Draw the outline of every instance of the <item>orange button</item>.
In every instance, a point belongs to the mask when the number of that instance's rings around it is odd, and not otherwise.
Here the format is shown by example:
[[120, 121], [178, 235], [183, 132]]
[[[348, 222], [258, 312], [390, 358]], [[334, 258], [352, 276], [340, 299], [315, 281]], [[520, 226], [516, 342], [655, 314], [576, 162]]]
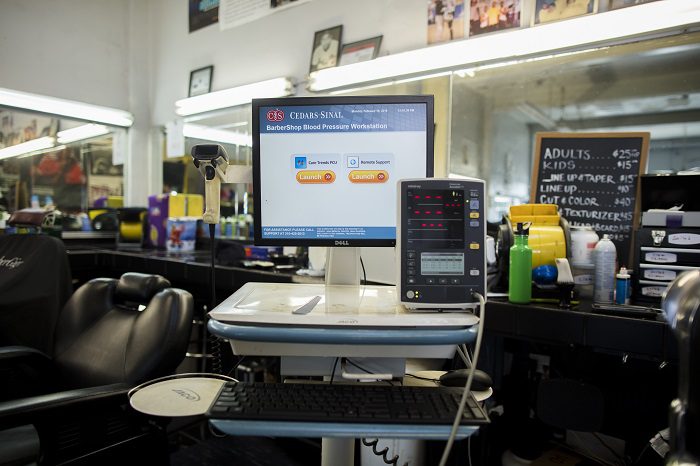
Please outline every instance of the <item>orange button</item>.
[[480, 249], [480, 244], [478, 243], [470, 243], [470, 249], [472, 250], [476, 250]]
[[470, 217], [472, 219], [478, 219], [479, 217], [479, 212], [470, 212], [469, 218]]
[[383, 170], [354, 170], [349, 173], [348, 177], [351, 183], [382, 183], [386, 182], [389, 178], [388, 173]]
[[305, 184], [324, 184], [333, 183], [336, 177], [334, 172], [329, 170], [303, 170], [297, 172], [296, 176], [296, 180], [300, 183]]

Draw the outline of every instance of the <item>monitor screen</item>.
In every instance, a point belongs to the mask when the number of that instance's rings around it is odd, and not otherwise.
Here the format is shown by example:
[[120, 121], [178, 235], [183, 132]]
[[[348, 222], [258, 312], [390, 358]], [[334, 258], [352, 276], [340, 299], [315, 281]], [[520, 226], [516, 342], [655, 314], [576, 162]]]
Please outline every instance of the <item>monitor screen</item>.
[[433, 96], [347, 96], [329, 97], [263, 99], [253, 100], [254, 235], [256, 245], [322, 246], [394, 246], [396, 237], [396, 181], [407, 178], [433, 177]]

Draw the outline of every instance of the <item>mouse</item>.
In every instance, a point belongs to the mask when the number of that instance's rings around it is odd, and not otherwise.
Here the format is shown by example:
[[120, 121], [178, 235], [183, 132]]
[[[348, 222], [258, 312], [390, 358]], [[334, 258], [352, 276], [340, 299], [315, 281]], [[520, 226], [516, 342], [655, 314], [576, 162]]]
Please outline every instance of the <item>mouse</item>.
[[[448, 372], [439, 377], [439, 381], [442, 386], [451, 387], [465, 387], [470, 370], [471, 369], [460, 369]], [[471, 389], [473, 391], [483, 391], [493, 386], [493, 382], [490, 376], [485, 372], [477, 369], [474, 374]]]

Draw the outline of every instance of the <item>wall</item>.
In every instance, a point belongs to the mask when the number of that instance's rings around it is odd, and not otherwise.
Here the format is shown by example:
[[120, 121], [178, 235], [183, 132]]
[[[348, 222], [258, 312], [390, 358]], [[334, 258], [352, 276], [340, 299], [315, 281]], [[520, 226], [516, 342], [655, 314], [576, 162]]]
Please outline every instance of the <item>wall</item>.
[[[218, 23], [188, 34], [187, 1], [155, 0], [149, 3], [152, 22], [154, 73], [152, 78], [154, 103], [152, 110], [153, 125], [161, 125], [175, 118], [173, 102], [187, 96], [190, 70], [214, 64], [213, 91], [280, 76], [287, 76], [297, 79], [307, 79], [314, 32], [341, 24], [343, 25], [343, 42], [350, 42], [380, 35], [384, 35], [380, 54], [400, 52], [426, 46], [427, 1], [423, 0], [316, 0], [281, 11], [256, 21], [221, 32]], [[297, 94], [304, 95], [305, 83], [300, 83]]]
[[1, 0], [0, 6], [0, 87], [7, 88], [129, 110], [127, 75], [127, 0]]

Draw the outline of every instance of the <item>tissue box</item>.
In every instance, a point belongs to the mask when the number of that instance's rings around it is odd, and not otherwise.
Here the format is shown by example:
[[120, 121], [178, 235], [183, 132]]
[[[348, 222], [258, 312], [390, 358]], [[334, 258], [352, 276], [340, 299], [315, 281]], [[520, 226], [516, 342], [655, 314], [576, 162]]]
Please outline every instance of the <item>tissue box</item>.
[[200, 217], [203, 211], [203, 196], [196, 194], [162, 194], [149, 196], [148, 213], [148, 222], [149, 234], [147, 240], [147, 244], [154, 247], [165, 248], [169, 233], [167, 230], [167, 222], [170, 217], [176, 218], [185, 217]]
[[168, 236], [166, 242], [166, 249], [169, 251], [178, 252], [193, 251], [195, 248], [197, 228], [197, 217], [182, 217], [180, 218], [172, 217], [167, 220], [166, 228]]

